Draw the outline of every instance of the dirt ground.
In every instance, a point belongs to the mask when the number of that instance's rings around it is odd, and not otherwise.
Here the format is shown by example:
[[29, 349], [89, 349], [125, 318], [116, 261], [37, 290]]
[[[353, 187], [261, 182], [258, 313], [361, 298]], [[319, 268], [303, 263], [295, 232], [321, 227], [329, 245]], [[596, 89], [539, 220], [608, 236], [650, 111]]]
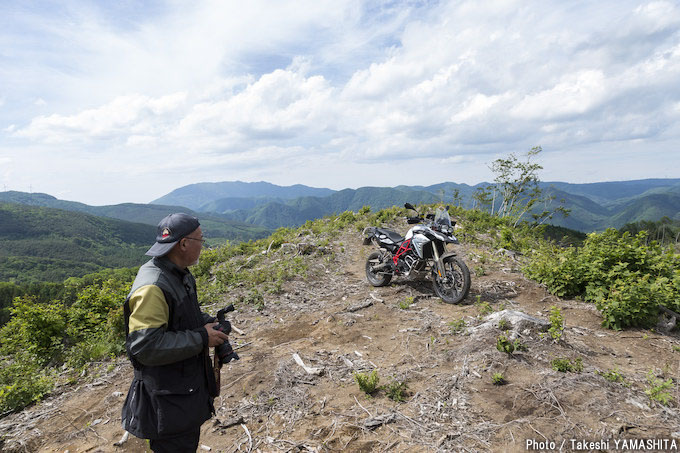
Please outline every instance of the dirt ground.
[[[282, 295], [266, 296], [264, 311], [240, 306], [230, 319], [244, 334], [231, 337], [242, 359], [222, 368], [221, 396], [215, 400], [216, 416], [202, 426], [200, 451], [227, 452], [345, 452], [616, 451], [615, 441], [626, 439], [656, 439], [645, 451], [668, 451], [680, 437], [679, 393], [677, 379], [680, 375], [680, 339], [677, 334], [663, 334], [640, 330], [612, 331], [600, 328], [600, 316], [591, 304], [553, 297], [537, 284], [522, 277], [519, 261], [492, 250], [466, 245], [459, 248], [471, 271], [474, 285], [464, 305], [446, 305], [434, 295], [428, 280], [396, 278], [388, 287], [372, 288], [365, 279], [364, 263], [373, 246], [362, 246], [358, 233], [346, 233], [331, 244], [335, 257], [313, 254], [305, 256], [316, 271], [308, 281], [287, 281]], [[0, 420], [0, 446], [6, 452], [143, 452], [147, 443], [132, 436], [120, 446], [113, 445], [125, 434], [120, 425], [120, 410], [133, 374], [130, 364], [123, 358], [93, 367], [80, 383], [61, 387], [59, 393], [34, 406]], [[555, 342], [535, 324], [510, 325], [507, 332], [486, 321], [485, 306], [497, 312], [519, 311], [548, 322], [551, 306], [559, 307], [567, 324], [561, 340]], [[651, 400], [646, 393], [649, 370], [656, 379], [674, 379], [670, 392], [674, 401], [667, 407]], [[369, 397], [358, 387], [353, 374], [377, 370], [382, 387]], [[504, 334], [525, 344], [526, 350], [508, 354], [496, 350], [497, 337]], [[553, 371], [550, 361], [557, 358], [582, 359], [582, 372]], [[615, 369], [626, 381], [613, 383], [601, 375]], [[292, 358], [295, 353], [319, 374], [309, 374]], [[389, 389], [403, 391], [404, 401], [392, 401]], [[491, 376], [500, 372], [508, 383], [494, 386]], [[465, 320], [465, 331], [457, 333], [451, 323]]]

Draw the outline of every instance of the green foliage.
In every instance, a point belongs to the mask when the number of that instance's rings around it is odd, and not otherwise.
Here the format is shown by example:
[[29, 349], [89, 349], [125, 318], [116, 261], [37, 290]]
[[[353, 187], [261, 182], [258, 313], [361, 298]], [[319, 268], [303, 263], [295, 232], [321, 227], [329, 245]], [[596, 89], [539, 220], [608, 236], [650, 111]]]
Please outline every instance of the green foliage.
[[493, 308], [489, 303], [485, 301], [481, 301], [481, 296], [477, 296], [477, 300], [474, 305], [477, 307], [478, 311], [478, 315], [481, 317], [485, 316], [494, 312]]
[[369, 373], [362, 373], [358, 372], [354, 373], [354, 377], [360, 389], [368, 395], [371, 395], [377, 389], [379, 382], [379, 377], [376, 369]]
[[551, 361], [551, 366], [553, 370], [561, 372], [575, 372], [580, 373], [583, 369], [582, 359], [579, 357], [573, 360], [566, 358], [556, 358]]
[[500, 335], [497, 339], [496, 347], [498, 351], [511, 355], [516, 351], [526, 351], [527, 349], [526, 345], [522, 344], [519, 339], [515, 339], [514, 342], [510, 342], [506, 335]]
[[[385, 391], [388, 398], [396, 402], [404, 402], [406, 399], [408, 388], [407, 383], [395, 380], [389, 384], [385, 387]], [[369, 391], [365, 393], [370, 393]]]
[[453, 321], [449, 322], [449, 326], [452, 334], [455, 335], [464, 333], [467, 325], [466, 321], [463, 319]]
[[76, 299], [67, 310], [68, 324], [66, 332], [69, 337], [77, 342], [93, 337], [106, 336], [115, 341], [124, 341], [124, 324], [122, 304], [131, 288], [131, 282], [110, 279], [103, 282], [99, 285], [95, 284], [83, 288], [78, 294]]
[[517, 226], [525, 215], [529, 214], [535, 224], [540, 224], [552, 218], [555, 213], [559, 212], [566, 216], [570, 212], [561, 206], [554, 208], [549, 207], [554, 197], [545, 195], [539, 185], [538, 171], [543, 167], [531, 160], [543, 150], [539, 145], [527, 152], [525, 161], [521, 161], [512, 153], [506, 158], [497, 159], [489, 166], [495, 175], [494, 184], [486, 190], [492, 193], [486, 197], [491, 197], [491, 213], [503, 218], [512, 219], [512, 225]]
[[247, 295], [240, 298], [238, 302], [249, 305], [253, 305], [258, 311], [264, 310], [265, 306], [264, 296], [256, 289], [258, 288], [253, 288]]
[[400, 301], [397, 306], [401, 309], [405, 310], [409, 308], [414, 302], [414, 297], [410, 296], [408, 296], [404, 301]]
[[66, 309], [62, 303], [58, 301], [47, 303], [38, 303], [33, 297], [16, 298], [11, 311], [12, 319], [0, 329], [0, 355], [15, 355], [21, 352], [25, 352], [35, 359], [39, 365], [44, 366], [51, 362], [57, 362], [62, 356], [67, 318]]
[[511, 326], [507, 319], [506, 319], [503, 318], [498, 321], [498, 328], [503, 331], [508, 330], [512, 327]]
[[596, 371], [596, 373], [603, 377], [607, 381], [615, 383], [621, 383], [627, 386], [624, 376], [618, 368], [613, 369], [606, 372], [600, 371]]
[[550, 318], [549, 318], [551, 326], [548, 330], [549, 335], [553, 340], [558, 341], [561, 339], [564, 329], [564, 319], [560, 309], [554, 306], [551, 306], [550, 313]]
[[649, 221], [645, 220], [626, 224], [620, 228], [620, 232], [627, 232], [634, 236], [644, 231], [648, 240], [653, 240], [664, 245], [673, 245], [677, 244], [680, 234], [680, 220], [673, 220], [668, 217], [664, 217], [657, 221]]
[[545, 284], [550, 292], [561, 297], [581, 297], [587, 301], [594, 302], [603, 315], [603, 325], [608, 328], [619, 329], [630, 326], [649, 327], [655, 324], [660, 304], [677, 311], [680, 306], [680, 256], [654, 242], [646, 244], [646, 233], [642, 232], [633, 237], [626, 233], [620, 233], [613, 229], [609, 229], [604, 232], [590, 234], [581, 248], [560, 249], [546, 244], [535, 251], [525, 270], [528, 276]]
[[604, 294], [596, 299], [595, 303], [597, 308], [601, 311], [603, 318], [603, 326], [618, 330], [631, 326], [636, 326], [649, 328], [654, 326], [658, 317], [658, 305], [670, 306], [677, 303], [678, 290], [667, 279], [663, 278], [650, 281], [650, 276], [646, 275], [637, 280], [628, 281], [623, 279], [616, 280], [609, 289], [608, 293]]
[[92, 361], [120, 354], [124, 351], [124, 325], [122, 304], [126, 297], [135, 274], [133, 270], [104, 270], [103, 272], [79, 278], [69, 278], [60, 288], [63, 300], [42, 301], [39, 297], [29, 295], [16, 297], [10, 310], [12, 317], [0, 330], [0, 356], [4, 356], [0, 378], [0, 411], [21, 409], [25, 405], [38, 400], [52, 388], [56, 368], [65, 364], [71, 368], [79, 368]]
[[16, 297], [31, 296], [38, 302], [45, 303], [51, 300], [61, 299], [64, 296], [65, 290], [64, 284], [51, 282], [35, 282], [19, 284], [8, 282], [0, 282], [0, 327], [6, 323], [10, 317], [10, 309]]
[[62, 281], [67, 277], [88, 274], [104, 268], [132, 266], [141, 264], [145, 261], [144, 252], [149, 246], [155, 235], [155, 228], [151, 226], [56, 209], [33, 206], [9, 204], [0, 204], [0, 240], [4, 244], [0, 253], [0, 281], [13, 281], [19, 283], [28, 283], [38, 281]]
[[498, 372], [499, 373], [494, 373], [492, 377], [492, 382], [494, 385], [498, 385], [498, 386], [507, 384], [507, 381], [502, 373]]
[[0, 417], [6, 413], [19, 410], [32, 403], [38, 401], [52, 390], [55, 380], [54, 372], [48, 368], [44, 368], [34, 361], [32, 356], [24, 352], [19, 352], [10, 359], [3, 359], [0, 363]]
[[669, 378], [668, 380], [658, 379], [655, 375], [652, 369], [648, 371], [647, 376], [648, 387], [644, 390], [651, 400], [659, 402], [663, 405], [668, 406], [673, 400], [670, 390], [672, 389], [673, 384], [673, 380]]

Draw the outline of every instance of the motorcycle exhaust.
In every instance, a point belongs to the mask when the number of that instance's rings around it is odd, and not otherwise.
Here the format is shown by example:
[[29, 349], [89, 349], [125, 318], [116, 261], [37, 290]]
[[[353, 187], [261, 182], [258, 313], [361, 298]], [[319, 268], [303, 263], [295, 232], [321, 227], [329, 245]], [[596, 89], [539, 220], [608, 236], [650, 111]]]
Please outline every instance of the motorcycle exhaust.
[[387, 270], [392, 270], [393, 266], [393, 262], [386, 262], [373, 267], [372, 268], [373, 272], [379, 272]]

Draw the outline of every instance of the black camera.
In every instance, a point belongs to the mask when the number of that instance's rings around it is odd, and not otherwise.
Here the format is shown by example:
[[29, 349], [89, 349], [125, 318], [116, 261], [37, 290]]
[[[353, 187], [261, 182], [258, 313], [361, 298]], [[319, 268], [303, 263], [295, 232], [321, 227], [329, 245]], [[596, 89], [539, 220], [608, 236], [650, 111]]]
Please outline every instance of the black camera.
[[[219, 360], [220, 366], [233, 360], [239, 360], [239, 356], [233, 349], [228, 340], [215, 348], [215, 353]], [[225, 313], [234, 311], [234, 306], [231, 304], [225, 308], [220, 309], [217, 314], [217, 319], [218, 325], [212, 327], [215, 329], [229, 335], [232, 329], [230, 322], [225, 319]]]

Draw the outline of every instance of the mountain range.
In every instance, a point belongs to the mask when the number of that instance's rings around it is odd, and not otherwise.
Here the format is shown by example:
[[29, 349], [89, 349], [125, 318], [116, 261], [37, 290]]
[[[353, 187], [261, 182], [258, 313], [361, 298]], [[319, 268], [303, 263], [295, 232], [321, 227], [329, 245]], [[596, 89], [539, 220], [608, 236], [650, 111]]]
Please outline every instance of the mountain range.
[[[441, 202], [471, 207], [473, 195], [478, 188], [488, 187], [490, 183], [481, 183], [474, 186], [449, 182], [428, 186], [398, 186], [393, 188], [369, 187], [336, 191], [300, 186], [283, 187], [263, 182], [252, 183], [232, 182], [194, 184], [182, 187], [150, 203], [180, 204], [184, 201], [192, 201], [189, 207], [205, 214], [218, 215], [237, 221], [273, 228], [284, 226], [298, 226], [309, 220], [330, 214], [351, 210], [355, 211], [368, 204], [375, 210], [395, 205], [403, 205], [407, 200], [413, 204]], [[555, 196], [550, 208], [562, 205], [571, 211], [568, 217], [556, 216], [550, 222], [555, 225], [588, 232], [614, 227], [619, 228], [626, 224], [643, 220], [658, 220], [664, 217], [680, 220], [680, 179], [646, 179], [642, 180], [580, 184], [560, 182], [541, 182], [540, 186], [546, 194]], [[459, 196], [454, 202], [454, 193]]]
[[[39, 279], [57, 281], [63, 277], [81, 275], [106, 267], [133, 266], [143, 262], [145, 249], [153, 242], [158, 221], [171, 212], [186, 212], [198, 216], [210, 245], [215, 245], [225, 241], [244, 241], [265, 237], [278, 227], [293, 227], [323, 216], [348, 210], [357, 211], [364, 206], [370, 206], [374, 211], [395, 205], [444, 202], [470, 208], [474, 191], [490, 184], [484, 183], [473, 186], [449, 182], [428, 186], [365, 187], [335, 191], [298, 185], [285, 187], [263, 182], [253, 183], [233, 182], [191, 184], [177, 189], [149, 204], [129, 203], [105, 206], [92, 206], [77, 202], [61, 200], [47, 194], [10, 191], [0, 193], [0, 281]], [[540, 183], [544, 192], [554, 196], [553, 207], [560, 204], [571, 211], [569, 216], [552, 218], [552, 224], [584, 232], [589, 232], [645, 220], [654, 221], [666, 217], [680, 221], [680, 179], [648, 179], [644, 180], [582, 184], [551, 182]]]

